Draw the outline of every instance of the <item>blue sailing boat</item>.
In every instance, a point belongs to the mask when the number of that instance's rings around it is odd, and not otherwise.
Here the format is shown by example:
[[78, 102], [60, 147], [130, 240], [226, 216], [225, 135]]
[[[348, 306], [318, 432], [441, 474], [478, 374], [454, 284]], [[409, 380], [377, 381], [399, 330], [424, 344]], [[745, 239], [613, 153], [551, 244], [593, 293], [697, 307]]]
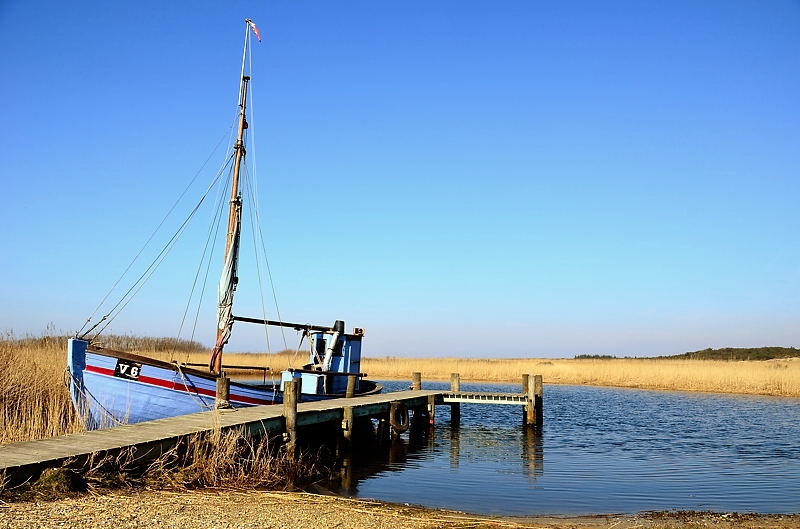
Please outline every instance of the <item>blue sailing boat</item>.
[[76, 410], [85, 420], [88, 429], [94, 429], [139, 422], [209, 410], [220, 404], [217, 398], [217, 379], [224, 375], [223, 351], [232, 334], [235, 322], [286, 327], [302, 332], [310, 346], [308, 361], [302, 368], [285, 370], [275, 382], [248, 383], [231, 381], [229, 396], [224, 405], [235, 407], [265, 405], [282, 402], [282, 391], [286, 381], [298, 379], [301, 383], [301, 400], [315, 400], [345, 396], [349, 376], [355, 376], [355, 395], [378, 393], [382, 387], [364, 378], [360, 365], [363, 329], [356, 328], [350, 333], [345, 332], [344, 323], [338, 320], [331, 326], [312, 325], [237, 316], [233, 312], [234, 295], [238, 284], [238, 269], [242, 211], [242, 197], [239, 183], [242, 164], [246, 155], [247, 106], [250, 76], [244, 73], [245, 59], [250, 48], [251, 32], [258, 37], [258, 32], [252, 21], [247, 18], [238, 106], [238, 126], [237, 137], [232, 149], [231, 184], [225, 250], [218, 294], [216, 339], [207, 369], [200, 369], [193, 365], [164, 361], [146, 356], [104, 347], [92, 332], [108, 318], [103, 318], [86, 332], [69, 339], [67, 349], [67, 363], [71, 397]]

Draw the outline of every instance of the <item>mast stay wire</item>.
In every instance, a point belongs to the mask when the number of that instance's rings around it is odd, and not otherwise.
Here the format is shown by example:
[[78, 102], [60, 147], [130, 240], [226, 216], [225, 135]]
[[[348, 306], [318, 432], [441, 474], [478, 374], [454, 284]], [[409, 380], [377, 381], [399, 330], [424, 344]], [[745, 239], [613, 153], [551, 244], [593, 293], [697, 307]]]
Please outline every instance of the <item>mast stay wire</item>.
[[[228, 175], [223, 186], [218, 187], [216, 212], [209, 226], [208, 238], [201, 257], [187, 304], [178, 332], [178, 338], [182, 333], [183, 329], [197, 282], [204, 262], [206, 268], [194, 316], [190, 341], [194, 341], [200, 316], [200, 312], [208, 283], [211, 265], [214, 257], [214, 243], [218, 238], [224, 209], [227, 202], [227, 196], [225, 192], [229, 186], [232, 179], [233, 165], [235, 154], [234, 142], [236, 125], [239, 118], [238, 109], [234, 114], [229, 131], [229, 147], [226, 153], [226, 160], [220, 169], [222, 173], [228, 166]], [[211, 250], [206, 261], [206, 252], [210, 245]]]
[[[235, 125], [235, 120], [228, 130], [222, 135], [213, 148], [208, 156], [164, 216], [145, 242], [119, 277], [110, 288], [84, 323], [82, 327], [76, 332], [76, 336], [80, 335], [85, 336], [100, 324], [108, 315], [104, 316], [102, 319], [89, 329], [83, 332], [120, 283], [129, 272], [156, 236], [178, 205], [183, 199], [219, 148], [226, 136], [229, 137]], [[215, 182], [224, 169], [223, 167], [229, 163], [227, 160], [219, 170], [214, 180]]]
[[[205, 245], [199, 261], [198, 266], [187, 303], [182, 317], [177, 336], [181, 336], [192, 303], [192, 299], [204, 264], [206, 268], [201, 285], [201, 289], [195, 310], [190, 341], [194, 340], [199, 319], [199, 314], [205, 294], [214, 253], [214, 246], [213, 242], [217, 240], [226, 198], [225, 190], [228, 186], [232, 177], [232, 163], [235, 154], [234, 145], [234, 132], [238, 118], [238, 110], [234, 114], [229, 131], [228, 149], [225, 160], [220, 168], [220, 174], [228, 167], [228, 175], [223, 186], [218, 186], [215, 213], [209, 225], [209, 230]], [[210, 246], [211, 251], [207, 252]]]
[[198, 211], [210, 192], [217, 183], [224, 172], [224, 167], [219, 171], [198, 202], [180, 226], [146, 269], [125, 293], [119, 301], [92, 327], [83, 333], [80, 337], [84, 337], [93, 331], [105, 321], [106, 322], [95, 335], [92, 339], [96, 339], [128, 304], [150, 278], [169, 252], [175, 245], [180, 236], [187, 228], [190, 221]]
[[[191, 337], [193, 341], [196, 334], [197, 326], [198, 325], [202, 299], [204, 296], [205, 290], [207, 285], [210, 272], [213, 255], [213, 249], [212, 253], [209, 257], [206, 267], [206, 271], [203, 283], [203, 291], [201, 295], [201, 299], [199, 300], [195, 314]], [[225, 194], [221, 187], [220, 192], [221, 192], [219, 210], [219, 221], [214, 239], [216, 240], [219, 233], [219, 229], [222, 224], [222, 214], [226, 201], [224, 200]], [[229, 172], [229, 176], [232, 177], [232, 176]]]
[[[256, 267], [257, 280], [262, 317], [264, 320], [268, 319], [264, 299], [263, 279], [261, 270], [260, 257], [257, 244], [256, 233], [259, 229], [256, 223], [255, 212], [255, 198], [252, 193], [252, 180], [249, 175], [245, 164], [245, 174], [247, 177], [245, 183], [248, 189], [248, 195], [250, 223], [252, 227], [251, 232], [253, 239], [254, 259]], [[271, 353], [272, 349], [267, 325], [263, 325], [264, 337], [267, 353]]]
[[[178, 332], [178, 338], [182, 335], [184, 326], [189, 312], [192, 307], [192, 300], [195, 296], [195, 291], [202, 274], [203, 278], [200, 284], [201, 286], [200, 293], [197, 300], [190, 340], [193, 341], [195, 336], [200, 310], [208, 282], [211, 264], [214, 258], [214, 241], [218, 240], [218, 235], [224, 208], [226, 203], [224, 190], [231, 178], [230, 170], [224, 186], [218, 186], [218, 190], [216, 202], [215, 213], [210, 223], [204, 247], [200, 257], [192, 286], [181, 321]], [[205, 265], [205, 273], [202, 272]]]
[[[275, 308], [277, 320], [282, 322], [276, 291], [275, 285], [268, 258], [262, 230], [261, 228], [260, 215], [256, 197], [253, 191], [253, 180], [250, 176], [246, 165], [246, 183], [249, 191], [250, 213], [254, 252], [258, 281], [262, 315], [263, 319], [268, 319], [265, 298], [264, 278], [262, 269], [266, 271], [272, 297]], [[280, 326], [280, 331], [284, 349], [289, 349], [284, 327]], [[269, 352], [270, 343], [266, 324], [264, 327], [266, 344]], [[261, 264], [262, 259], [264, 264]]]
[[[255, 254], [262, 313], [262, 318], [267, 319], [267, 312], [264, 297], [264, 285], [261, 267], [259, 261], [259, 249], [263, 258], [278, 321], [282, 322], [274, 281], [266, 251], [258, 203], [259, 192], [257, 174], [257, 161], [256, 148], [257, 144], [255, 134], [256, 126], [255, 113], [255, 95], [251, 80], [248, 84], [249, 96], [249, 116], [251, 125], [246, 132], [250, 138], [252, 165], [245, 159], [245, 173], [249, 195], [251, 224], [253, 226], [254, 250]], [[247, 71], [252, 73], [253, 65], [252, 51], [242, 59], [242, 76], [244, 76], [245, 68], [245, 58], [247, 61]], [[283, 343], [285, 349], [289, 349], [284, 327], [279, 327]], [[267, 326], [264, 326], [265, 342], [268, 351], [271, 349]], [[250, 31], [246, 32], [247, 49], [251, 51], [252, 37]], [[253, 168], [251, 176], [249, 169], [250, 164]]]

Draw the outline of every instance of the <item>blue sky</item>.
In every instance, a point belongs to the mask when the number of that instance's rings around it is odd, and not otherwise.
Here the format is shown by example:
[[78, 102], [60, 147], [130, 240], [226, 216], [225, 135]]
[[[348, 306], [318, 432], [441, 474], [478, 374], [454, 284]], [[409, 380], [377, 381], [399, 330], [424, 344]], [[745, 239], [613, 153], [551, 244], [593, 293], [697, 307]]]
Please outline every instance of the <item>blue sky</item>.
[[[235, 108], [244, 17], [253, 18], [263, 34], [253, 56], [254, 145], [248, 152], [249, 166], [257, 168], [261, 219], [282, 318], [290, 321], [328, 323], [338, 318], [367, 329], [365, 354], [425, 356], [572, 356], [578, 354], [654, 355], [725, 346], [800, 346], [800, 210], [800, 3], [792, 1], [648, 2], [423, 1], [35, 2], [0, 2], [0, 146], [4, 199], [0, 215], [5, 251], [0, 258], [0, 330], [39, 334], [49, 325], [67, 334], [80, 327], [227, 130]], [[110, 328], [115, 333], [175, 335], [198, 260], [190, 237]], [[259, 301], [246, 293], [254, 280], [242, 271], [235, 313], [259, 317]], [[213, 299], [202, 307], [196, 338], [210, 345], [214, 324]], [[259, 331], [242, 325], [231, 350], [260, 350]], [[223, 161], [219, 151], [207, 166], [215, 168]]]

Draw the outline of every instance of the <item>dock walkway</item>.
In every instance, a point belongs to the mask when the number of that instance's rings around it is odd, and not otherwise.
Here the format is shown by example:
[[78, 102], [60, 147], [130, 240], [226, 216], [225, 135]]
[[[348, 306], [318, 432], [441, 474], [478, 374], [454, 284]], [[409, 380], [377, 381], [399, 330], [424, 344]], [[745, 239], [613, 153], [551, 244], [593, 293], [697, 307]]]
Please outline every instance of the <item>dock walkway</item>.
[[456, 411], [460, 403], [513, 404], [526, 406], [533, 413], [535, 408], [541, 409], [541, 397], [529, 397], [530, 393], [508, 394], [413, 389], [404, 391], [365, 396], [295, 403], [291, 410], [285, 404], [208, 411], [128, 425], [0, 446], [0, 477], [4, 476], [7, 484], [18, 484], [35, 477], [44, 469], [67, 465], [83, 465], [97, 455], [115, 457], [129, 449], [135, 459], [156, 457], [189, 436], [219, 430], [238, 429], [246, 435], [258, 436], [266, 434], [287, 433], [292, 437], [296, 429], [328, 423], [340, 423], [343, 430], [349, 430], [348, 422], [360, 417], [385, 418], [400, 403], [409, 410], [429, 412], [432, 418], [435, 405], [449, 405]]

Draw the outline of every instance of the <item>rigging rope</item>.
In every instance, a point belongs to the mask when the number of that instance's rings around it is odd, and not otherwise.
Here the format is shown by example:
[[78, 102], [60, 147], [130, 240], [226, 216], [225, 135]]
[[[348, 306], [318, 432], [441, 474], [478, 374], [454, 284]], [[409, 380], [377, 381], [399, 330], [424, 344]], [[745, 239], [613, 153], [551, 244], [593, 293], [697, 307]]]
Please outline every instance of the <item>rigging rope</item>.
[[185, 322], [191, 306], [197, 284], [205, 263], [205, 272], [201, 286], [201, 292], [197, 301], [197, 307], [195, 313], [190, 340], [194, 340], [197, 325], [199, 318], [199, 313], [204, 296], [214, 252], [213, 243], [218, 237], [223, 212], [226, 201], [226, 194], [224, 189], [230, 180], [231, 176], [229, 171], [226, 181], [226, 185], [218, 187], [217, 204], [215, 209], [215, 213], [210, 224], [206, 240], [196, 272], [190, 293], [177, 335], [181, 336]]
[[197, 404], [202, 408], [209, 410], [214, 408], [210, 405], [206, 404], [202, 396], [196, 388], [193, 390], [190, 389], [186, 378], [181, 365], [176, 362], [174, 364], [178, 373], [180, 376], [185, 389], [187, 393], [193, 401]]
[[[248, 201], [250, 205], [249, 211], [250, 215], [250, 222], [253, 227], [252, 231], [254, 254], [255, 261], [261, 311], [263, 319], [267, 319], [267, 312], [264, 300], [263, 283], [263, 279], [261, 271], [260, 259], [256, 237], [256, 233], [260, 231], [260, 227], [256, 222], [254, 215], [256, 210], [255, 199], [251, 187], [251, 179], [247, 170], [247, 166], [245, 166], [245, 184], [250, 192], [248, 194]], [[267, 352], [272, 352], [267, 325], [264, 325], [263, 328], [266, 347]]]
[[[201, 291], [195, 311], [190, 340], [194, 342], [201, 309], [209, 277], [211, 264], [213, 260], [214, 252], [213, 241], [217, 239], [222, 220], [222, 216], [227, 200], [227, 195], [226, 191], [230, 184], [232, 177], [232, 170], [235, 153], [234, 144], [236, 129], [234, 125], [238, 123], [239, 115], [238, 109], [234, 114], [232, 121], [232, 125], [229, 131], [229, 147], [227, 153], [227, 160], [220, 171], [223, 171], [225, 167], [229, 167], [228, 174], [224, 186], [220, 186], [218, 189], [216, 213], [209, 226], [209, 239], [206, 243], [206, 248], [211, 247], [211, 251], [208, 255], [205, 274], [203, 279]], [[193, 283], [192, 292], [188, 301], [186, 311], [181, 322], [178, 335], [180, 336], [188, 311], [195, 286]], [[195, 285], [199, 276], [206, 253], [206, 249], [204, 249], [195, 278]]]
[[221, 136], [209, 155], [196, 172], [179, 196], [172, 205], [120, 276], [105, 295], [76, 334], [84, 336], [88, 334], [103, 321], [109, 316], [105, 316], [89, 330], [84, 331], [91, 321], [133, 266], [161, 229], [164, 224], [203, 171], [211, 159], [216, 153], [226, 136], [230, 137], [230, 131], [236, 126], [234, 121], [227, 132]]
[[65, 383], [67, 388], [71, 390], [71, 385], [75, 387], [76, 392], [87, 401], [87, 407], [81, 415], [80, 420], [87, 429], [93, 420], [88, 402], [89, 398], [93, 400], [107, 421], [97, 421], [100, 425], [116, 426], [125, 424], [119, 420], [107, 409], [101, 403], [88, 389], [81, 385], [79, 380], [73, 376], [69, 369], [65, 369]]
[[[259, 250], [263, 256], [264, 266], [266, 270], [276, 314], [277, 320], [282, 322], [275, 285], [270, 266], [265, 244], [257, 198], [259, 196], [258, 181], [254, 176], [250, 177], [249, 165], [245, 160], [245, 169], [246, 183], [250, 196], [250, 206], [251, 223], [254, 227], [253, 234], [259, 285], [259, 292], [261, 301], [263, 318], [267, 319], [266, 303], [264, 299], [263, 280], [259, 258]], [[255, 98], [251, 80], [249, 87], [250, 115], [252, 126], [248, 132], [252, 140], [253, 175], [257, 175], [257, 164], [255, 133], [257, 129], [255, 119]], [[284, 328], [280, 326], [280, 331], [284, 349], [289, 349]], [[266, 326], [265, 327], [265, 339], [268, 350], [270, 346]], [[249, 57], [250, 62], [249, 67], [252, 72], [252, 53]]]
[[128, 304], [149, 279], [166, 256], [174, 246], [181, 234], [185, 231], [188, 226], [189, 222], [194, 216], [220, 178], [222, 172], [219, 172], [215, 177], [189, 215], [179, 227], [164, 247], [145, 270], [122, 297], [97, 324], [84, 332], [81, 337], [84, 337], [90, 333], [103, 322], [107, 321], [95, 335], [93, 339], [96, 339]]

